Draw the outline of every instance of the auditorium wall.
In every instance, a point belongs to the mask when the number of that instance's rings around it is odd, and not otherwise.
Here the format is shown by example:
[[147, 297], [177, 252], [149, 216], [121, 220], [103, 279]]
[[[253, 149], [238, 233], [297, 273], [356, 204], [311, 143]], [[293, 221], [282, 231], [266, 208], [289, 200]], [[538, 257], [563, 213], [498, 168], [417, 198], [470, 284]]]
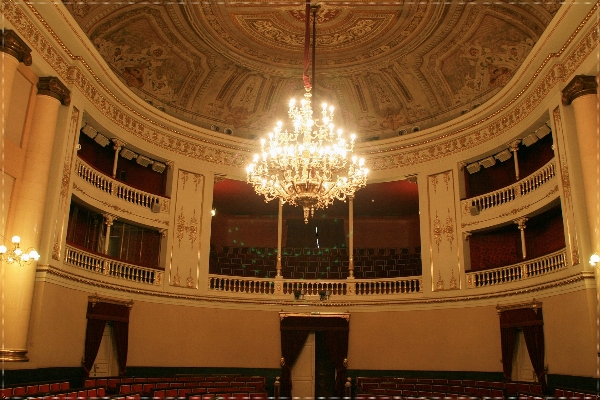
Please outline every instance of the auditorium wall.
[[[360, 308], [329, 309], [325, 311], [350, 312], [349, 370], [426, 371], [502, 373], [499, 318], [494, 304], [476, 305], [473, 301], [426, 310], [394, 306], [395, 310], [366, 312]], [[134, 302], [130, 317], [128, 367], [182, 368], [224, 368], [278, 369], [280, 355], [279, 311], [293, 311], [288, 305], [262, 310], [223, 308], [193, 300], [185, 304], [174, 304], [161, 297], [146, 297]], [[37, 363], [27, 368], [78, 367], [82, 358], [85, 338], [87, 297], [94, 293], [65, 288], [51, 283], [38, 283], [29, 341], [31, 356]], [[537, 299], [542, 302], [547, 363], [551, 374], [583, 376], [593, 376], [596, 368], [594, 335], [595, 323], [593, 304], [593, 290], [581, 290]]]

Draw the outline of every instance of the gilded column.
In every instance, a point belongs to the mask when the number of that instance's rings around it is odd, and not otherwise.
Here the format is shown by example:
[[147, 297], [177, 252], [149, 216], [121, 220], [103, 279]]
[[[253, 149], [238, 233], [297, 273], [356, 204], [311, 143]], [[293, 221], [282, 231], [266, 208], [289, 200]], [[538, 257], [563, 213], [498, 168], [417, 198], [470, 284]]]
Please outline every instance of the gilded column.
[[[57, 77], [41, 77], [37, 85], [38, 91], [32, 121], [30, 136], [25, 153], [24, 167], [21, 179], [17, 181], [14, 213], [11, 217], [12, 235], [20, 235], [23, 247], [40, 248], [48, 182], [59, 108], [61, 104], [70, 105], [70, 92]], [[27, 340], [36, 269], [36, 262], [26, 266], [3, 265], [4, 285], [4, 306], [2, 313], [4, 332], [4, 340], [0, 355], [1, 361], [27, 361]], [[50, 254], [41, 254], [41, 262], [47, 262]]]
[[520, 139], [517, 139], [508, 144], [508, 146], [509, 150], [513, 153], [514, 157], [515, 173], [516, 177], [516, 181], [519, 181], [520, 177], [520, 173], [519, 169], [518, 158], [517, 152], [521, 141]]
[[113, 149], [115, 150], [115, 154], [113, 162], [113, 166], [112, 177], [115, 178], [116, 176], [117, 168], [119, 153], [121, 149], [126, 143], [120, 140], [121, 139], [114, 138], [113, 140], [112, 138], [113, 144]]
[[29, 67], [32, 63], [31, 50], [13, 30], [0, 30], [0, 49], [2, 80], [2, 89], [0, 95], [0, 106], [2, 109], [2, 133], [4, 134], [5, 125], [12, 97], [12, 91], [15, 77], [20, 61]]
[[[599, 106], [597, 90], [598, 86], [597, 78], [593, 76], [578, 75], [562, 90], [562, 102], [565, 107], [572, 104], [574, 114], [583, 184], [583, 189], [587, 212], [591, 252], [600, 252], [600, 172], [600, 159]], [[590, 253], [584, 259], [589, 259]]]
[[104, 243], [103, 252], [104, 254], [108, 254], [109, 246], [109, 242], [112, 224], [113, 226], [115, 220], [117, 219], [117, 217], [111, 214], [105, 213], [102, 215], [104, 216], [106, 228], [105, 233], [105, 239]]
[[526, 223], [528, 219], [527, 217], [523, 217], [515, 220], [514, 221], [518, 226], [518, 228], [520, 231], [522, 250], [522, 258], [525, 259], [526, 257], [526, 242], [525, 235], [524, 231], [526, 227]]

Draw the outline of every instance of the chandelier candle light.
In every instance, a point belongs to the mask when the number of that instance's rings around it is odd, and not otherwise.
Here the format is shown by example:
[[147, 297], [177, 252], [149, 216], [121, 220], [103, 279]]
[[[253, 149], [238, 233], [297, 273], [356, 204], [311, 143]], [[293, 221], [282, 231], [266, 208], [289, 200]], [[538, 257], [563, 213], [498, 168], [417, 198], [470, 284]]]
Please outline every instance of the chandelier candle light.
[[293, 121], [293, 132], [283, 129], [283, 123], [279, 121], [273, 131], [268, 134], [268, 140], [261, 138], [261, 154], [255, 154], [253, 162], [247, 168], [247, 182], [253, 185], [256, 192], [260, 195], [264, 195], [266, 203], [278, 197], [282, 202], [297, 206], [303, 206], [304, 222], [308, 223], [309, 215], [314, 217], [314, 210], [326, 208], [336, 199], [344, 201], [348, 197], [354, 196], [355, 191], [365, 186], [368, 171], [363, 160], [352, 154], [356, 136], [352, 134], [349, 142], [344, 138], [342, 130], [333, 128], [334, 107], [322, 104], [321, 119], [313, 119], [313, 112], [311, 104], [311, 85], [307, 75], [308, 67], [308, 48], [310, 40], [309, 22], [310, 18], [310, 1], [306, 2], [306, 27], [304, 61], [304, 80], [305, 92], [298, 108], [294, 99], [290, 100], [288, 115]]
[[24, 251], [20, 248], [20, 236], [13, 236], [12, 238], [13, 248], [9, 249], [4, 245], [0, 245], [0, 259], [1, 261], [9, 264], [18, 263], [20, 266], [39, 260], [40, 256], [38, 252], [35, 249], [31, 248]]

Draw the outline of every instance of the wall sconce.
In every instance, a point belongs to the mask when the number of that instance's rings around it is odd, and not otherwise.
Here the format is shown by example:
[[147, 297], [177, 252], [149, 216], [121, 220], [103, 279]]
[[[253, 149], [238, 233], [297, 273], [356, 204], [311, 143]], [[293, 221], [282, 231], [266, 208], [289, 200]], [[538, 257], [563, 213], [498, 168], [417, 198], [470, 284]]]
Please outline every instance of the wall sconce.
[[600, 264], [600, 255], [597, 254], [599, 253], [595, 253], [590, 256], [589, 264], [592, 266], [596, 266], [599, 262]]
[[211, 211], [211, 216], [213, 216], [213, 218], [216, 214], [216, 209], [213, 208]]
[[33, 248], [29, 248], [24, 252], [20, 247], [20, 236], [13, 236], [12, 239], [13, 248], [9, 249], [4, 245], [0, 245], [0, 260], [4, 263], [12, 264], [17, 263], [21, 266], [28, 264], [35, 260], [35, 261], [39, 260], [40, 256], [38, 252]]

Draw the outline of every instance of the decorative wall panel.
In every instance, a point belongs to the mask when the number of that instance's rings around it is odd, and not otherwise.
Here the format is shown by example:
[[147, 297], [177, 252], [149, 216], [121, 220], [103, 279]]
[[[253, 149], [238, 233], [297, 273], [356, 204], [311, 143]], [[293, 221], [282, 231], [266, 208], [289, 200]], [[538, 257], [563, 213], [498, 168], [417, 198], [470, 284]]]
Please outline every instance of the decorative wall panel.
[[176, 204], [175, 209], [173, 234], [170, 269], [170, 285], [189, 288], [197, 288], [199, 268], [201, 227], [203, 214], [202, 210], [205, 180], [203, 175], [179, 169], [177, 176]]
[[454, 171], [447, 171], [427, 177], [427, 190], [429, 209], [429, 218], [430, 224], [429, 228], [430, 242], [429, 250], [430, 254], [432, 286], [432, 291], [455, 289], [460, 289], [460, 274], [462, 270], [459, 259], [460, 245], [460, 238], [457, 234], [457, 218], [455, 210], [458, 206], [455, 201], [455, 184]]

